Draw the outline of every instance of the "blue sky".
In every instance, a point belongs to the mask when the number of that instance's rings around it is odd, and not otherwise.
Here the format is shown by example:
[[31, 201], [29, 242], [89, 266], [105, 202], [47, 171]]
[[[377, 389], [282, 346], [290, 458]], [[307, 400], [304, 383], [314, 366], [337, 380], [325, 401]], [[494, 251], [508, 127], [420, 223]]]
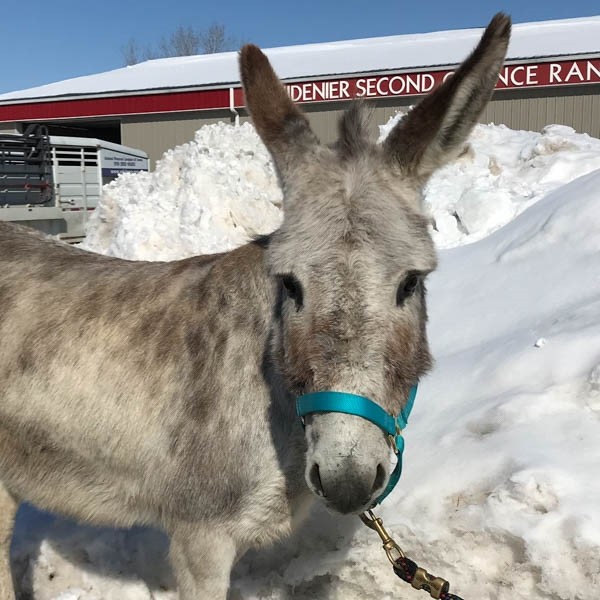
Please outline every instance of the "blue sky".
[[279, 2], [268, 0], [226, 0], [207, 2], [197, 0], [0, 0], [0, 50], [1, 62], [0, 93], [17, 90], [79, 76], [123, 67], [122, 47], [133, 37], [142, 45], [156, 45], [162, 36], [167, 36], [180, 25], [204, 28], [214, 22], [223, 23], [231, 36], [266, 47], [481, 26], [499, 9], [512, 15], [514, 22], [522, 22], [600, 14], [598, 0], [518, 0], [442, 1], [358, 0]]

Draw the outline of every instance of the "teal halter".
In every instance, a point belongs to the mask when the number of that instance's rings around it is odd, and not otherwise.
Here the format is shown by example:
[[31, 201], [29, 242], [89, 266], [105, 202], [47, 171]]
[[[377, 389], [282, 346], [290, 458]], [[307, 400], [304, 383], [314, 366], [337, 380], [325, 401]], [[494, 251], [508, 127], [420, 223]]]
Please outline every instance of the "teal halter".
[[406, 425], [414, 404], [417, 392], [417, 383], [410, 390], [407, 402], [395, 418], [373, 401], [365, 397], [344, 392], [326, 391], [310, 393], [299, 397], [296, 401], [297, 414], [302, 418], [310, 413], [337, 412], [359, 416], [375, 424], [387, 434], [393, 441], [394, 450], [397, 457], [397, 464], [389, 479], [388, 484], [383, 492], [376, 500], [373, 506], [381, 503], [395, 487], [400, 478], [402, 470], [402, 456], [405, 444], [402, 432]]

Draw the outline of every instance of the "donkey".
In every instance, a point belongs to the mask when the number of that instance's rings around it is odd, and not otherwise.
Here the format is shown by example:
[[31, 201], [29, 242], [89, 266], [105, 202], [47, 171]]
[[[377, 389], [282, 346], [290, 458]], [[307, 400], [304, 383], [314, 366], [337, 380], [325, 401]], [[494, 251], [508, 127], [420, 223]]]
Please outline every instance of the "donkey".
[[323, 389], [365, 395], [391, 414], [398, 414], [412, 386], [431, 366], [426, 331], [425, 278], [436, 266], [436, 255], [421, 204], [421, 189], [432, 172], [461, 152], [466, 139], [490, 97], [504, 59], [510, 33], [510, 18], [500, 13], [492, 19], [477, 47], [451, 78], [423, 100], [396, 126], [381, 147], [370, 141], [360, 109], [353, 105], [341, 120], [339, 141], [331, 148], [320, 145], [302, 112], [292, 103], [265, 56], [255, 45], [245, 45], [239, 59], [247, 103], [256, 128], [272, 155], [284, 192], [284, 222], [276, 232], [230, 252], [164, 263], [134, 262], [98, 255], [61, 244], [25, 228], [0, 223], [0, 600], [14, 600], [8, 552], [13, 520], [20, 500], [87, 523], [125, 527], [139, 524], [159, 527], [171, 537], [170, 556], [182, 600], [226, 599], [233, 561], [250, 547], [268, 543], [289, 533], [316, 497], [339, 514], [359, 513], [371, 505], [386, 486], [393, 465], [387, 438], [376, 425], [355, 415], [326, 412], [307, 416], [303, 425], [294, 410], [295, 397]]

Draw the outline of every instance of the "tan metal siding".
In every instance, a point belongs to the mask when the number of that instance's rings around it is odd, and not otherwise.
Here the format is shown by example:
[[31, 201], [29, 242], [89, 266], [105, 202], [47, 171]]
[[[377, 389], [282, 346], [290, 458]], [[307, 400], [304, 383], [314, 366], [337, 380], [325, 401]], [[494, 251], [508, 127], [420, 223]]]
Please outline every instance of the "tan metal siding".
[[[327, 104], [317, 105], [305, 105], [303, 108], [307, 114], [312, 127], [317, 134], [322, 143], [329, 144], [335, 141], [338, 136], [338, 122], [349, 103], [345, 103], [334, 108]], [[384, 124], [401, 109], [405, 109], [413, 103], [401, 99], [392, 101], [387, 100], [373, 101], [369, 101], [365, 104], [372, 112], [372, 117], [370, 122], [371, 130], [371, 134], [377, 138], [379, 135], [379, 126]]]
[[525, 91], [517, 93], [497, 93], [491, 101], [482, 115], [481, 122], [488, 123], [504, 124], [514, 129], [521, 129], [537, 131], [550, 124], [561, 124], [573, 127], [576, 131], [589, 134], [595, 137], [600, 137], [600, 86], [592, 85], [584, 88], [574, 89], [553, 89]]
[[160, 159], [165, 151], [192, 140], [195, 132], [204, 125], [222, 121], [230, 123], [233, 115], [228, 111], [199, 111], [188, 113], [178, 113], [122, 117], [121, 122], [121, 143], [127, 146], [144, 150], [148, 155], [151, 162], [151, 170], [156, 165], [156, 161]]
[[309, 119], [312, 128], [317, 134], [322, 143], [327, 144], [334, 142], [337, 138], [338, 126], [339, 119], [344, 112], [344, 108], [340, 107], [328, 110], [324, 110], [316, 106], [312, 106], [305, 111]]
[[[480, 120], [483, 123], [506, 124], [509, 128], [539, 131], [548, 124], [562, 124], [567, 125], [582, 133], [587, 133], [595, 137], [600, 137], [600, 86], [593, 85], [577, 89], [557, 89], [535, 90], [526, 92], [496, 93], [486, 108]], [[419, 101], [414, 98], [409, 100], [380, 100], [375, 102], [375, 111], [374, 120], [380, 124], [385, 123], [395, 112]]]
[[[483, 123], [505, 124], [510, 128], [539, 131], [548, 124], [556, 123], [571, 126], [579, 132], [584, 132], [600, 138], [600, 85], [590, 85], [585, 87], [526, 90], [496, 92], [480, 119]], [[146, 151], [150, 157], [152, 168], [165, 151], [193, 139], [195, 131], [203, 125], [223, 121], [229, 123], [233, 122], [233, 116], [228, 110], [123, 117], [121, 123], [121, 136], [123, 144]], [[312, 127], [324, 143], [332, 143], [337, 137], [337, 123], [347, 104], [313, 104], [304, 106]], [[417, 102], [418, 98], [376, 99], [368, 103], [373, 109], [372, 130], [374, 136], [379, 134], [378, 126], [387, 122], [396, 112]], [[249, 118], [242, 110], [239, 121], [244, 122]]]

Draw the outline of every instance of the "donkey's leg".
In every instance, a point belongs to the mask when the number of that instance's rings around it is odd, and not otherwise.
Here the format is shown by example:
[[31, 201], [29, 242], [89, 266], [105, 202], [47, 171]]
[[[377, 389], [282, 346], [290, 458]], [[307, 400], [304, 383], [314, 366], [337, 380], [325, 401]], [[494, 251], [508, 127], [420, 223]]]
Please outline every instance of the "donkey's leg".
[[230, 579], [231, 568], [236, 557], [236, 545], [231, 537], [214, 529], [187, 525], [180, 527], [171, 537], [171, 545], [170, 556], [177, 581], [179, 593], [179, 600], [226, 600]]
[[10, 547], [12, 536], [14, 521], [18, 507], [18, 503], [0, 481], [0, 600], [14, 600], [15, 596], [14, 591], [12, 573], [10, 563]]

